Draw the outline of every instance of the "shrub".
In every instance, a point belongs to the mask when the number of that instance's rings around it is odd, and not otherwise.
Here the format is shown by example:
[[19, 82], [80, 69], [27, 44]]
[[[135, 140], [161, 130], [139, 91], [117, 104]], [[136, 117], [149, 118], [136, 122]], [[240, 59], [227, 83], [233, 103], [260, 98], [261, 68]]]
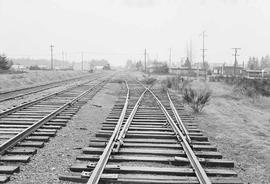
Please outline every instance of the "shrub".
[[148, 85], [153, 85], [156, 80], [156, 79], [152, 77], [148, 77], [144, 79], [143, 78], [142, 83], [144, 83]]
[[177, 90], [181, 90], [183, 87], [183, 85], [188, 81], [186, 81], [180, 76], [176, 76], [172, 77], [168, 77], [162, 81], [162, 85], [167, 87], [168, 88], [169, 88]]
[[263, 96], [270, 96], [270, 80], [265, 80], [247, 79], [239, 79], [235, 81], [235, 85], [234, 90], [235, 91], [243, 95], [250, 97], [255, 97], [259, 95], [259, 94]]
[[6, 57], [7, 56], [3, 55], [1, 56], [0, 54], [0, 69], [5, 70], [11, 69], [10, 68], [13, 64], [13, 62]]
[[204, 90], [202, 91], [190, 88], [185, 88], [183, 94], [183, 98], [184, 102], [185, 102], [192, 108], [195, 113], [201, 112], [202, 110], [207, 104], [210, 100], [211, 92], [207, 90]]

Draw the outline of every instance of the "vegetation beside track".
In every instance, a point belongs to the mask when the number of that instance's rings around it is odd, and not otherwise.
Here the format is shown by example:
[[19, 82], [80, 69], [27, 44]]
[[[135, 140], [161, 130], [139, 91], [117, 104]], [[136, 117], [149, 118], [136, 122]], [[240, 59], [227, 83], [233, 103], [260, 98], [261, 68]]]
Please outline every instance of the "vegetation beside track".
[[233, 91], [234, 86], [219, 82], [210, 82], [209, 86], [212, 92], [211, 102], [204, 110], [204, 111], [196, 116], [200, 123], [198, 124], [204, 131], [210, 139], [213, 142], [218, 146], [218, 150], [223, 154], [225, 158], [231, 158], [237, 163], [236, 165], [239, 175], [245, 183], [269, 183], [270, 179], [270, 160], [269, 153], [270, 147], [268, 143], [270, 139], [268, 135], [270, 130], [269, 126], [270, 118], [270, 97], [258, 96], [255, 100], [244, 95], [240, 95]]
[[185, 79], [183, 77], [179, 76], [171, 76], [173, 77], [168, 77], [165, 79], [161, 81], [163, 91], [166, 91], [167, 89], [171, 89], [182, 95], [183, 99], [183, 102], [187, 103], [189, 107], [193, 110], [194, 113], [198, 113], [202, 111], [203, 109], [208, 103], [210, 101], [211, 93], [208, 86], [204, 81], [200, 81], [196, 80], [196, 81]]

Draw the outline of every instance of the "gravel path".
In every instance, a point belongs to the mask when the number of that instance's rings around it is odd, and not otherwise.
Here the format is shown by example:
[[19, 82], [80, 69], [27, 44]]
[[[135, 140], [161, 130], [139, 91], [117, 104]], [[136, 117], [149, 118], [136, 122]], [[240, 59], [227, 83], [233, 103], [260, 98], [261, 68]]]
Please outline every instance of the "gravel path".
[[38, 150], [38, 152], [29, 163], [21, 167], [21, 172], [12, 176], [11, 181], [7, 184], [49, 184], [60, 183], [57, 175], [68, 172], [68, 167], [75, 162], [75, 158], [81, 152], [81, 148], [85, 147], [89, 142], [89, 141], [95, 134], [95, 132], [101, 128], [101, 124], [106, 118], [118, 97], [120, 89], [120, 85], [116, 83], [109, 83], [90, 101], [81, 108], [80, 110], [65, 127], [58, 131], [57, 136], [51, 139], [44, 148]]

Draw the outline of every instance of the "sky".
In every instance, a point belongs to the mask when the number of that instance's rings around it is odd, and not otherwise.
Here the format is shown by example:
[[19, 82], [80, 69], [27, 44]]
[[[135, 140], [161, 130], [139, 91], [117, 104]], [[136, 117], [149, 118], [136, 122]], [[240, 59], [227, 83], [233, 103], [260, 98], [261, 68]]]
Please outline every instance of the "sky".
[[66, 52], [67, 60], [80, 62], [82, 51], [84, 60], [97, 59], [107, 59], [113, 66], [124, 65], [127, 59], [138, 60], [143, 60], [144, 49], [146, 48], [150, 59], [168, 60], [170, 47], [172, 52], [172, 62], [179, 62], [181, 58], [186, 57], [187, 44], [192, 43], [193, 62], [202, 62], [202, 38], [201, 33], [205, 31], [206, 60], [210, 63], [233, 63], [233, 47], [239, 47], [238, 63], [246, 62], [249, 56], [260, 57], [270, 53], [270, 0], [265, 0], [0, 0], [0, 20], [1, 24], [0, 35], [0, 52], [10, 57], [50, 58], [50, 45], [54, 44], [54, 58], [62, 59], [62, 52]]

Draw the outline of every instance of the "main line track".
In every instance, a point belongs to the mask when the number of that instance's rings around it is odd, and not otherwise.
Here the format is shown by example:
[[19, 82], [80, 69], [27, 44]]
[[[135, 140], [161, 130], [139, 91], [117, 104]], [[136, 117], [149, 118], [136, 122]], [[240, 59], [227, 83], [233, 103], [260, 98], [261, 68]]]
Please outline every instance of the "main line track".
[[37, 148], [43, 147], [45, 143], [49, 141], [50, 137], [55, 136], [58, 130], [65, 125], [78, 110], [84, 104], [96, 94], [110, 79], [111, 75], [106, 75], [101, 77], [85, 80], [68, 88], [35, 100], [25, 104], [23, 104], [0, 114], [0, 182], [4, 182], [8, 181], [11, 174], [19, 171], [19, 166], [23, 163], [28, 162], [33, 154], [37, 153]]
[[96, 133], [96, 138], [92, 139], [88, 147], [84, 148], [81, 155], [76, 158], [77, 162], [70, 167], [71, 175], [59, 175], [61, 180], [92, 184], [103, 183], [177, 183], [208, 184], [212, 183], [223, 184], [238, 184], [242, 183], [234, 170], [234, 162], [229, 160], [223, 159], [221, 154], [217, 152], [217, 149], [208, 142], [208, 140], [198, 128], [196, 123], [193, 117], [185, 111], [183, 105], [172, 95], [164, 93], [157, 89], [151, 90], [134, 81], [129, 81], [126, 92], [122, 94], [109, 115], [103, 125], [100, 131]]

